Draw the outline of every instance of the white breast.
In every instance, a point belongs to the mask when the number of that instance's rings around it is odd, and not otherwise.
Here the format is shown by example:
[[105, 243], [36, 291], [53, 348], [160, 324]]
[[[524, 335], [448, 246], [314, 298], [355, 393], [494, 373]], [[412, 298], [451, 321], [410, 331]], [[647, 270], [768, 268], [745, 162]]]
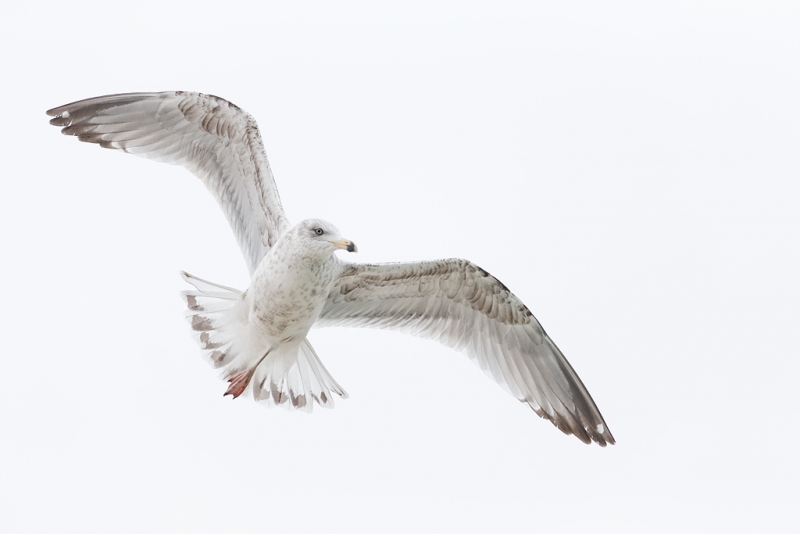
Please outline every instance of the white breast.
[[254, 274], [249, 293], [251, 303], [250, 322], [266, 337], [273, 343], [300, 343], [317, 319], [325, 303], [339, 269], [339, 262], [333, 255], [321, 260], [303, 255], [302, 250], [279, 243], [264, 259]]

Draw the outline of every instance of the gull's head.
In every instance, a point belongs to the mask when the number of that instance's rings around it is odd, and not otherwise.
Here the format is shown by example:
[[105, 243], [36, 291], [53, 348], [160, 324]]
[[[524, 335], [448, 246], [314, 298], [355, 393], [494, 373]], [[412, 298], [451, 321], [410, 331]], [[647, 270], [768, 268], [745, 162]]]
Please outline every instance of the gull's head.
[[318, 219], [309, 219], [301, 222], [295, 228], [297, 236], [304, 244], [307, 248], [322, 256], [326, 256], [332, 254], [335, 250], [340, 249], [350, 252], [357, 252], [357, 247], [352, 241], [342, 238], [338, 229], [329, 222]]

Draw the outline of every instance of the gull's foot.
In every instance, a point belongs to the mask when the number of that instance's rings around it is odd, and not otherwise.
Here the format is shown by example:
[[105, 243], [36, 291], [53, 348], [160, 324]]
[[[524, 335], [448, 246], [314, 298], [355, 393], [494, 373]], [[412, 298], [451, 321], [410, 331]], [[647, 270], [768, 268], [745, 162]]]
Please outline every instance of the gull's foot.
[[232, 395], [235, 399], [242, 394], [247, 387], [254, 373], [254, 369], [250, 369], [238, 373], [234, 375], [228, 380], [229, 386], [223, 396]]

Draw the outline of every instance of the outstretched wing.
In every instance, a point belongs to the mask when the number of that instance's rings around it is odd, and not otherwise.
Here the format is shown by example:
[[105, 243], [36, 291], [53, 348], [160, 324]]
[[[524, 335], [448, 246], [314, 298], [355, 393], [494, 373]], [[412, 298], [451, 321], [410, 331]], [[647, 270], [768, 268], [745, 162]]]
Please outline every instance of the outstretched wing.
[[592, 398], [569, 363], [525, 305], [494, 277], [468, 260], [451, 259], [416, 263], [345, 265], [328, 298], [317, 324], [321, 326], [358, 326], [395, 329], [434, 340], [464, 352], [490, 376], [519, 400], [528, 403], [537, 414], [549, 420], [566, 434], [573, 434], [587, 444], [592, 440], [603, 446], [615, 441]]
[[247, 113], [228, 101], [215, 96], [189, 92], [177, 92], [117, 94], [83, 100], [48, 110], [47, 114], [55, 117], [49, 123], [62, 127], [62, 134], [78, 136], [79, 140], [98, 144], [105, 148], [117, 149], [158, 161], [181, 165], [200, 178], [215, 197], [232, 227], [251, 274], [281, 234], [289, 228], [255, 120]]

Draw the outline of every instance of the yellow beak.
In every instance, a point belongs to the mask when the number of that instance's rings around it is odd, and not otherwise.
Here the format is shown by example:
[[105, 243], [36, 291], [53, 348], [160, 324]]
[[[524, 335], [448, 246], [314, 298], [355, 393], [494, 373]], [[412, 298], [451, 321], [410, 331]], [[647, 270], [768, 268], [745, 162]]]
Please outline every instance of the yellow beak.
[[346, 250], [349, 252], [357, 252], [357, 248], [355, 244], [351, 241], [344, 239], [340, 239], [340, 240], [332, 242], [337, 249], [341, 249]]

